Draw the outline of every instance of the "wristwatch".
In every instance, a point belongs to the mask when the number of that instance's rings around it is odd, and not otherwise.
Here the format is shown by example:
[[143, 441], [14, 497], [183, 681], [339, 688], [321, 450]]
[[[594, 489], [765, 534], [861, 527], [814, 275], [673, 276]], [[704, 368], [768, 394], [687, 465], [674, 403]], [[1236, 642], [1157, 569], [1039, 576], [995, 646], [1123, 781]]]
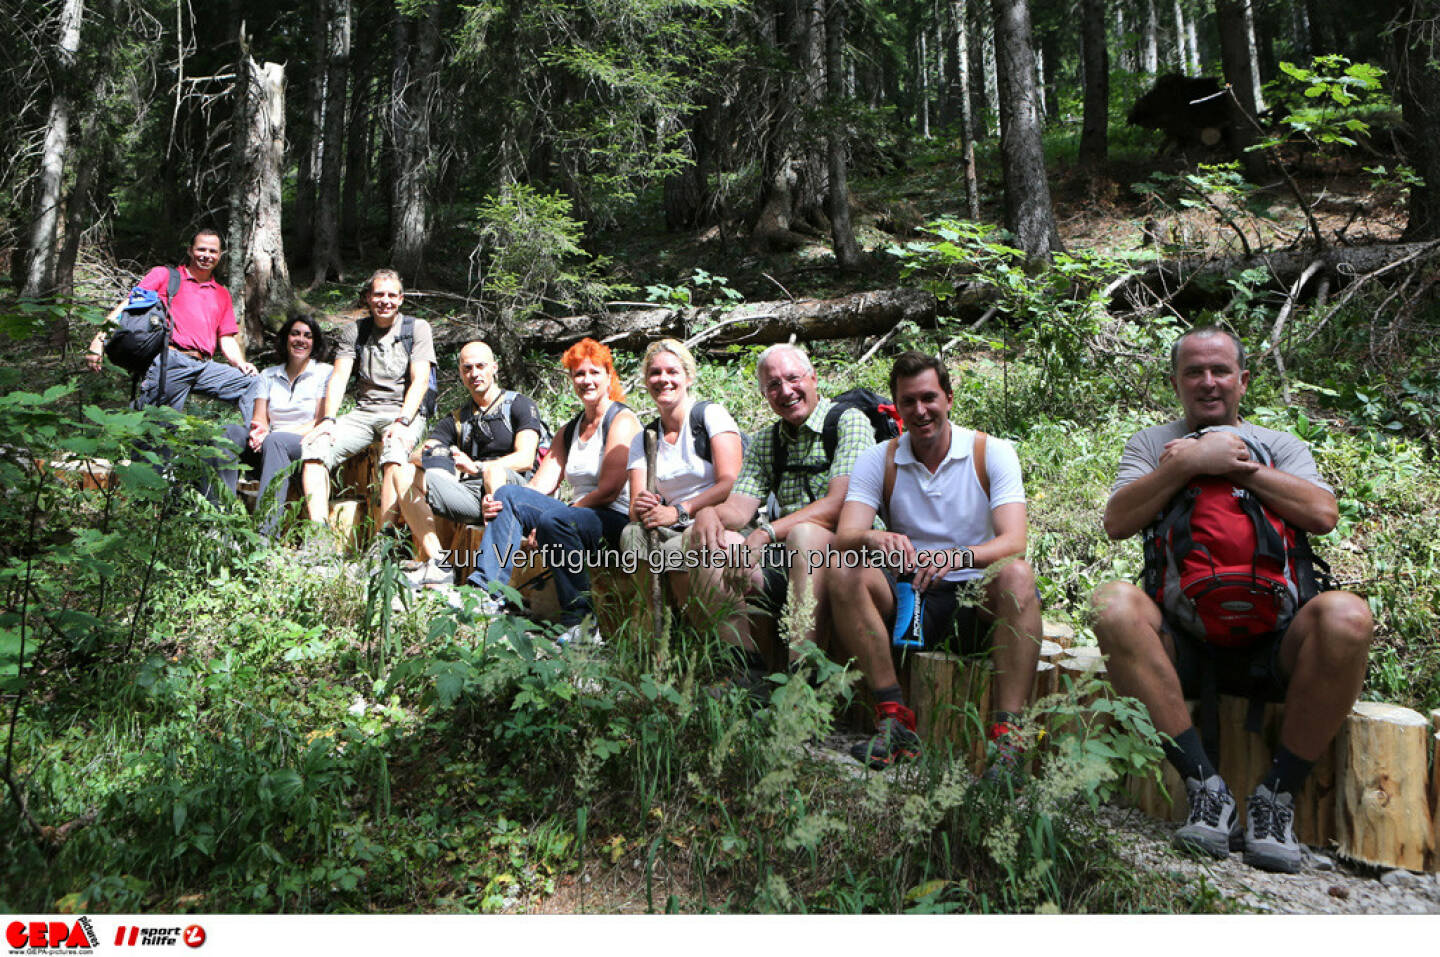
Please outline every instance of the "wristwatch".
[[672, 505], [677, 512], [677, 520], [672, 524], [672, 528], [683, 529], [692, 524], [693, 519], [683, 503], [677, 502]]
[[773, 527], [769, 521], [762, 521], [757, 525], [757, 529], [766, 533], [772, 544], [777, 542], [778, 538]]
[[402, 416], [395, 419], [394, 422], [408, 428], [411, 424], [411, 417], [407, 416]]

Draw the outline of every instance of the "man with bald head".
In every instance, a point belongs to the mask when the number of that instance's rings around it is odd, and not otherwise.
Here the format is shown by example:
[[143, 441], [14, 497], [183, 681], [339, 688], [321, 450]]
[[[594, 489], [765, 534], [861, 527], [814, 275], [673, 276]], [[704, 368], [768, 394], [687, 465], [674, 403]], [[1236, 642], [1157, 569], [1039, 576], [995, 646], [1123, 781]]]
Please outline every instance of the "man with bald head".
[[458, 523], [477, 525], [484, 524], [483, 500], [504, 484], [525, 484], [536, 463], [537, 449], [545, 429], [534, 400], [500, 387], [497, 378], [498, 365], [488, 344], [473, 340], [459, 351], [459, 373], [470, 399], [436, 424], [415, 460], [395, 471], [396, 492], [405, 520], [419, 541], [421, 564], [409, 577], [416, 586], [453, 583], [453, 568], [443, 559], [434, 519], [437, 514]]
[[[1095, 630], [1115, 689], [1144, 703], [1156, 728], [1168, 737], [1166, 755], [1185, 780], [1190, 816], [1175, 836], [1175, 844], [1220, 858], [1243, 846], [1247, 863], [1270, 871], [1295, 872], [1303, 862], [1293, 831], [1294, 799], [1357, 699], [1365, 674], [1373, 624], [1366, 601], [1353, 594], [1331, 590], [1308, 596], [1307, 575], [1296, 566], [1295, 587], [1288, 603], [1277, 587], [1268, 600], [1232, 590], [1253, 587], [1260, 563], [1268, 557], [1258, 544], [1278, 521], [1297, 545], [1288, 555], [1304, 557], [1303, 533], [1324, 534], [1339, 520], [1336, 497], [1319, 473], [1308, 447], [1298, 437], [1243, 421], [1238, 412], [1250, 380], [1243, 343], [1227, 330], [1203, 326], [1181, 336], [1171, 351], [1171, 382], [1185, 414], [1181, 419], [1142, 430], [1127, 441], [1104, 517], [1104, 529], [1116, 541], [1147, 530], [1147, 552], [1165, 556], [1147, 561], [1147, 586], [1156, 586], [1164, 601], [1126, 581], [1108, 582], [1094, 594]], [[1185, 705], [1186, 696], [1199, 697], [1212, 716], [1217, 691], [1285, 701], [1284, 719], [1272, 767], [1248, 798], [1244, 821], [1208, 750]], [[1192, 554], [1216, 574], [1172, 575], [1171, 562], [1184, 567]], [[1219, 575], [1238, 550], [1249, 575]], [[1204, 497], [1256, 519], [1237, 523]], [[1258, 529], [1247, 537], [1239, 528]]]

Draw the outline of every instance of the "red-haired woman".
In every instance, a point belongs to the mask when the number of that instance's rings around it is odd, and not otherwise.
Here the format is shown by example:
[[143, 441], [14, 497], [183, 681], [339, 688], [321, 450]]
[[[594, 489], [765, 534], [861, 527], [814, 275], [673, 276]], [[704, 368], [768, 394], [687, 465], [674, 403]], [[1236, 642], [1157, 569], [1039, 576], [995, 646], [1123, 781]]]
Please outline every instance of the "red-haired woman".
[[[592, 611], [588, 594], [589, 582], [580, 555], [605, 545], [614, 549], [626, 524], [628, 512], [627, 459], [631, 441], [641, 428], [638, 419], [623, 403], [624, 397], [608, 347], [587, 337], [568, 349], [561, 358], [583, 410], [557, 431], [550, 450], [526, 485], [506, 485], [485, 500], [486, 526], [475, 570], [467, 583], [485, 589], [492, 582], [507, 582], [525, 534], [534, 530], [537, 546], [562, 552], [566, 560], [551, 561], [566, 639], [577, 637], [582, 620]], [[552, 497], [562, 477], [569, 482], [575, 495], [569, 506]]]

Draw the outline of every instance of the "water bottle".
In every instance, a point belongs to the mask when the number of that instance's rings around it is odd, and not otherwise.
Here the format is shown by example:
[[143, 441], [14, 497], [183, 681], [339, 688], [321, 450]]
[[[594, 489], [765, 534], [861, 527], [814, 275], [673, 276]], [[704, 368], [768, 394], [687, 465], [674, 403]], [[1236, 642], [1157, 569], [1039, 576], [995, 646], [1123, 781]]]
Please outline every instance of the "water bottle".
[[907, 574], [900, 577], [896, 583], [896, 605], [892, 639], [893, 646], [899, 648], [924, 650], [924, 638], [922, 626], [923, 610], [923, 598], [915, 592], [912, 582], [912, 576]]

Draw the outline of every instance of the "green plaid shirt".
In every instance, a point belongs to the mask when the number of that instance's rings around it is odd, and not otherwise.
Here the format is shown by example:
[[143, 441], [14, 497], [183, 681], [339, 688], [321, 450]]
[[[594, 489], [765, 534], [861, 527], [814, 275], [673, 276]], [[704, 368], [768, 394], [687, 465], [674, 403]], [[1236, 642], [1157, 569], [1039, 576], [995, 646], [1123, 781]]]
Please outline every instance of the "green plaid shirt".
[[[774, 427], [768, 427], [755, 434], [732, 492], [765, 501], [771, 492], [775, 492], [782, 516], [787, 515], [824, 496], [832, 479], [850, 474], [860, 454], [875, 444], [874, 429], [864, 413], [854, 408], [845, 411], [838, 420], [838, 432], [834, 458], [827, 471], [786, 471], [780, 476], [778, 489], [771, 489], [771, 483], [776, 456]], [[779, 431], [788, 451], [787, 466], [826, 465], [822, 428], [833, 402], [822, 397], [810, 415], [800, 428], [798, 437], [791, 437], [787, 426], [782, 425]]]

